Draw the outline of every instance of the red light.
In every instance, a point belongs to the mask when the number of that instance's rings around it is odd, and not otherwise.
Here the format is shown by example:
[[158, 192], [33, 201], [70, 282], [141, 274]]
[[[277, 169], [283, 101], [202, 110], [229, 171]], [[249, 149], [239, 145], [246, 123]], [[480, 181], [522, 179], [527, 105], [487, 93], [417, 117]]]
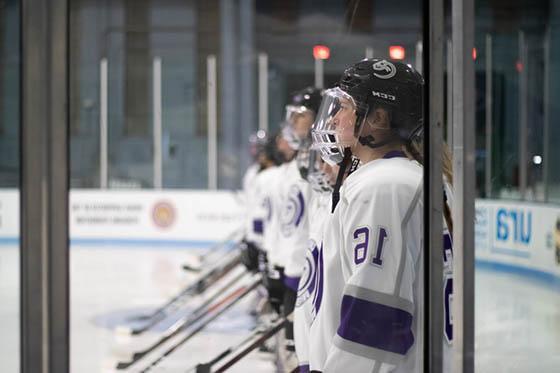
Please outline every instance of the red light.
[[405, 51], [404, 47], [400, 46], [390, 46], [389, 49], [389, 55], [391, 59], [398, 60], [403, 60], [405, 57]]
[[474, 62], [477, 58], [477, 50], [478, 49], [474, 48], [472, 50], [472, 56]]
[[521, 61], [517, 61], [516, 64], [516, 69], [518, 73], [521, 73], [523, 70], [524, 66], [522, 62]]
[[313, 48], [313, 55], [315, 59], [319, 59], [324, 60], [329, 59], [330, 55], [330, 50], [327, 46], [321, 45], [315, 45]]

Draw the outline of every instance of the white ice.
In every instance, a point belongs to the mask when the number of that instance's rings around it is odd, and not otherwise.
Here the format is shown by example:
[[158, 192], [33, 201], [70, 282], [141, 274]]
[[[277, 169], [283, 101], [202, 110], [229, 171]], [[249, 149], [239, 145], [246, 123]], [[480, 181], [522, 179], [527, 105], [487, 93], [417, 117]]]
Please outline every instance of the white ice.
[[[120, 311], [131, 311], [159, 305], [174, 294], [193, 277], [180, 269], [180, 265], [194, 254], [192, 250], [154, 248], [73, 247], [71, 251], [71, 372], [76, 373], [108, 373], [117, 356], [117, 352], [130, 351], [134, 344], [148, 341], [157, 335], [143, 336], [127, 344], [117, 338], [113, 330], [98, 326], [100, 317]], [[534, 372], [543, 373], [560, 371], [560, 289], [522, 276], [482, 269], [476, 271], [476, 351], [475, 360], [477, 373], [517, 373]], [[249, 319], [245, 315], [252, 303], [246, 302], [227, 315], [206, 332], [188, 342], [163, 361], [152, 372], [184, 372], [197, 363], [205, 361], [235, 343], [248, 333]], [[0, 246], [0, 370], [4, 373], [15, 373], [19, 371], [19, 321], [18, 316], [19, 302], [18, 293], [19, 275], [18, 250], [12, 246]], [[271, 355], [256, 351], [232, 370], [240, 372], [275, 372]]]

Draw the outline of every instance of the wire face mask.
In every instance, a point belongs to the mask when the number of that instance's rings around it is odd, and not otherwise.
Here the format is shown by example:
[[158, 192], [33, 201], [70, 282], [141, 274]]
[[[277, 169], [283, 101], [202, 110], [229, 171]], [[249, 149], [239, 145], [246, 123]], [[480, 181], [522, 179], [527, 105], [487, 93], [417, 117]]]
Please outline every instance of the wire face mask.
[[[338, 87], [325, 91], [317, 118], [312, 128], [312, 132], [313, 148], [319, 151], [323, 160], [331, 165], [339, 164], [343, 159], [344, 155], [344, 149], [354, 146], [357, 142], [362, 128], [367, 108], [363, 107], [358, 108], [353, 98]], [[358, 113], [364, 113], [359, 116]]]
[[311, 149], [304, 149], [298, 153], [296, 160], [297, 162], [298, 168], [303, 179], [307, 180], [314, 191], [318, 193], [331, 193], [333, 189], [331, 178], [323, 169], [323, 162], [317, 150]]

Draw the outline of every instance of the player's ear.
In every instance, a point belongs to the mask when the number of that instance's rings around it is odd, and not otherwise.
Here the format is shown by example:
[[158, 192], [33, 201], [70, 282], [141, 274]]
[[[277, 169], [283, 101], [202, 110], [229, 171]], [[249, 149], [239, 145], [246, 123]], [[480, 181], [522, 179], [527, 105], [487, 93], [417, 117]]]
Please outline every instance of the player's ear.
[[389, 128], [390, 124], [390, 120], [389, 113], [383, 108], [378, 107], [373, 110], [368, 116], [367, 123], [371, 126], [375, 128]]

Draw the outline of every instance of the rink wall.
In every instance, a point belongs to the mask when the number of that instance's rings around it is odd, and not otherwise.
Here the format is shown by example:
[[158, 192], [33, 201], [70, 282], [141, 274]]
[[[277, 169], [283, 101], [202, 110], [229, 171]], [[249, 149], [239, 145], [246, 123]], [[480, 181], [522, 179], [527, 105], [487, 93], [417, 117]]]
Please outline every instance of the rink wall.
[[[184, 247], [205, 247], [222, 240], [241, 225], [243, 220], [243, 202], [239, 193], [228, 191], [185, 190], [144, 191], [116, 190], [107, 191], [92, 190], [71, 190], [70, 195], [70, 234], [72, 245], [148, 247], [159, 246]], [[477, 266], [485, 266], [500, 270], [520, 272], [547, 280], [560, 281], [560, 206], [498, 200], [476, 200], [475, 242]], [[0, 244], [16, 245], [18, 241], [19, 223], [18, 190], [0, 190]]]
[[475, 244], [477, 267], [488, 267], [493, 269], [514, 272], [539, 278], [546, 281], [560, 283], [560, 206], [553, 206], [541, 204], [498, 200], [476, 200]]
[[[237, 192], [196, 190], [182, 191], [173, 190], [157, 191], [151, 190], [139, 191], [123, 190], [117, 191], [83, 190], [70, 191], [70, 237], [72, 245], [105, 246], [103, 245], [148, 247], [159, 246], [184, 247], [206, 247], [224, 239], [241, 226], [243, 219], [243, 204], [240, 196]], [[0, 190], [0, 243], [16, 244], [19, 229], [18, 190]]]

